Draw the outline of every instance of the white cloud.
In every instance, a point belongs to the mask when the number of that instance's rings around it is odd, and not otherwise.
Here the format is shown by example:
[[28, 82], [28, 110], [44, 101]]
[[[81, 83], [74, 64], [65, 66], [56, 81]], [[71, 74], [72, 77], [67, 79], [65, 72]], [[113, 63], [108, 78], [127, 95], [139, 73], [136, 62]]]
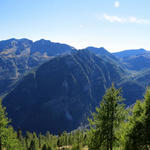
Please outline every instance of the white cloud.
[[120, 2], [118, 1], [117, 0], [114, 4], [114, 7], [118, 8], [120, 6]]
[[126, 17], [123, 18], [123, 17], [109, 15], [107, 14], [103, 14], [101, 18], [98, 19], [103, 20], [105, 20], [111, 23], [128, 23], [143, 24], [150, 24], [150, 20], [146, 19], [139, 18], [131, 16], [129, 17], [124, 18]]
[[121, 18], [117, 16], [112, 16], [105, 14], [104, 14], [102, 18], [112, 23], [116, 22], [123, 23], [127, 21], [123, 18]]

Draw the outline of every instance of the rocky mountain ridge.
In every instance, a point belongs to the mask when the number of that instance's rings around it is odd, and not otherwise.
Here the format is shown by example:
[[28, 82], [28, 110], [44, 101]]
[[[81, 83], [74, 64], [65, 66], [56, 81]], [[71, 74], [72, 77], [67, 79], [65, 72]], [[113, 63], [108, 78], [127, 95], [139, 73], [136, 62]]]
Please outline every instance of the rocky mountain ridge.
[[43, 39], [35, 42], [27, 39], [22, 39], [18, 40], [14, 39], [0, 42], [0, 93], [6, 92], [7, 94], [2, 102], [7, 108], [8, 115], [13, 121], [12, 123], [16, 129], [21, 127], [23, 131], [30, 130], [28, 131], [44, 132], [49, 130], [53, 133], [57, 133], [66, 130], [70, 131], [80, 126], [87, 118], [91, 111], [94, 111], [96, 106], [98, 105], [106, 89], [110, 87], [113, 81], [117, 88], [122, 87], [123, 91], [123, 95], [126, 100], [125, 102], [127, 106], [135, 103], [136, 99], [142, 99], [145, 89], [145, 87], [150, 85], [149, 79], [150, 73], [149, 68], [150, 64], [149, 63], [150, 59], [149, 54], [150, 52], [142, 49], [138, 50], [132, 50], [115, 53], [110, 53], [102, 47], [100, 48], [88, 47], [83, 50], [77, 50], [74, 48], [65, 44], [54, 43]]
[[86, 50], [81, 50], [83, 51], [78, 51], [73, 54], [63, 56], [59, 56], [50, 60], [42, 65], [34, 71], [25, 76], [16, 87], [16, 88], [5, 97], [3, 103], [7, 108], [8, 113], [9, 117], [13, 119], [13, 126], [22, 128], [24, 130], [43, 132], [49, 130], [54, 133], [62, 132], [64, 130], [70, 131], [78, 127], [86, 118], [90, 113], [90, 111], [94, 111], [96, 105], [97, 106], [105, 91], [109, 86], [110, 88], [112, 82], [117, 83], [121, 81], [123, 76], [126, 74], [122, 68], [106, 60], [101, 57], [96, 56], [92, 53]]
[[6, 92], [13, 87], [17, 80], [25, 73], [36, 67], [42, 63], [46, 62], [48, 60], [57, 55], [61, 55], [67, 53], [67, 54], [76, 51], [75, 48], [65, 44], [55, 43], [52, 42], [47, 40], [41, 40], [34, 42], [30, 40], [26, 39], [15, 39], [13, 38], [8, 40], [2, 41], [0, 41], [0, 65], [1, 63], [0, 70], [0, 95], [1, 93]]

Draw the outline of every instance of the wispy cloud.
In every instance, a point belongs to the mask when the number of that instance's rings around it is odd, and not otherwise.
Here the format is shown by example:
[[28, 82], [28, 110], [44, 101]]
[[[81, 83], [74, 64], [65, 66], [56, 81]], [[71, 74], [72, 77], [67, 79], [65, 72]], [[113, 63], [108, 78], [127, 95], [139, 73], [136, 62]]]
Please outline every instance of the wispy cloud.
[[127, 21], [123, 18], [116, 16], [112, 16], [105, 14], [102, 16], [102, 19], [106, 20], [112, 23], [116, 22], [123, 23]]
[[142, 24], [150, 24], [150, 20], [146, 19], [141, 19], [134, 17], [130, 17], [129, 20], [129, 22], [133, 23]]
[[106, 14], [104, 14], [98, 19], [103, 20], [105, 20], [111, 23], [128, 23], [143, 24], [150, 24], [150, 19], [144, 19], [131, 16], [129, 17], [124, 18], [126, 17], [124, 17], [114, 16]]
[[120, 6], [120, 2], [119, 1], [115, 1], [114, 6], [114, 7], [118, 8]]

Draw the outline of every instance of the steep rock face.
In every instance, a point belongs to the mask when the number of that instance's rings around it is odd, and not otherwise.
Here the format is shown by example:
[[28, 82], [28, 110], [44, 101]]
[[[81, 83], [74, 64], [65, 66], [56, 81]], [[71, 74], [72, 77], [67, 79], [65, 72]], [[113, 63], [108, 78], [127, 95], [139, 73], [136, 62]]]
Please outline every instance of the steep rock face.
[[100, 57], [98, 57], [91, 53], [86, 50], [82, 50], [70, 55], [62, 56], [57, 57], [47, 62], [42, 65], [34, 72], [32, 72], [23, 78], [13, 91], [8, 95], [6, 97], [3, 102], [7, 109], [9, 117], [13, 120], [12, 124], [16, 127], [21, 127], [24, 131], [27, 130], [39, 132], [44, 132], [48, 130], [54, 133], [60, 132], [64, 130], [68, 130], [69, 131], [76, 128], [80, 125], [83, 120], [85, 120], [90, 111], [93, 111], [98, 104], [104, 94], [105, 90], [110, 86], [112, 82], [116, 83], [120, 81], [125, 73], [122, 68], [117, 66], [114, 64], [107, 61]]
[[0, 95], [4, 92], [5, 92], [12, 88], [16, 81], [18, 79], [25, 73], [32, 69], [32, 68], [36, 67], [40, 64], [48, 60], [53, 56], [74, 52], [76, 50], [72, 47], [64, 44], [54, 43], [43, 39], [35, 42], [32, 41], [27, 39], [18, 39], [20, 40], [14, 39], [8, 39], [10, 40], [0, 41]]

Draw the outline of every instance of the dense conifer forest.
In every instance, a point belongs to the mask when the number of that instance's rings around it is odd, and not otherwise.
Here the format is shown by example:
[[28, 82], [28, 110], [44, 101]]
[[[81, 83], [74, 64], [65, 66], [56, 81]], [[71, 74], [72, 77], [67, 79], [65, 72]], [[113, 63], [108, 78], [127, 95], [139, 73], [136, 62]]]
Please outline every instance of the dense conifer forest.
[[106, 90], [105, 94], [102, 99], [100, 103], [99, 107], [96, 107], [96, 111], [93, 113], [91, 115], [88, 119], [89, 124], [85, 128], [81, 127], [69, 133], [65, 131], [56, 135], [52, 135], [48, 130], [45, 135], [40, 134], [37, 135], [36, 132], [31, 133], [26, 130], [26, 134], [22, 134], [21, 128], [15, 131], [11, 125], [11, 120], [7, 116], [5, 109], [0, 102], [0, 150], [149, 150], [150, 148], [150, 91], [150, 87], [147, 87], [143, 100], [137, 100], [135, 104], [129, 107], [126, 107], [122, 95], [122, 89], [116, 89], [113, 84], [110, 88]]

